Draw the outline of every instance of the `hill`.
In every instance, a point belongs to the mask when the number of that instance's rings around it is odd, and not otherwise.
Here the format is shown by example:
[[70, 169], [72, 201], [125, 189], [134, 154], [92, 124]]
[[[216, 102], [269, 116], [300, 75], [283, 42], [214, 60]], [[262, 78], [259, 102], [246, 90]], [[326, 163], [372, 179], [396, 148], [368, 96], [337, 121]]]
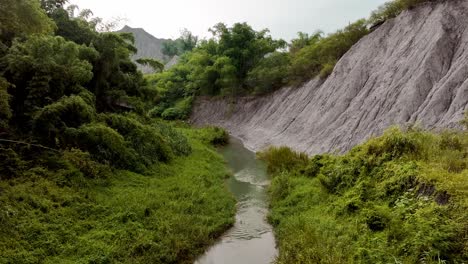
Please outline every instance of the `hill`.
[[[132, 60], [135, 61], [140, 58], [150, 58], [159, 60], [165, 63], [170, 62], [172, 58], [167, 56], [162, 53], [162, 46], [165, 41], [168, 41], [168, 39], [160, 39], [155, 37], [141, 28], [133, 28], [126, 25], [120, 30], [116, 32], [121, 33], [132, 33], [135, 38], [135, 47], [137, 48], [138, 52], [132, 56]], [[153, 71], [152, 67], [146, 66], [138, 65], [139, 69], [144, 73], [152, 73]]]
[[346, 53], [338, 62], [330, 76], [325, 80], [318, 77], [298, 88], [287, 87], [265, 96], [251, 96], [237, 98], [234, 103], [229, 99], [198, 98], [195, 103], [191, 121], [196, 124], [212, 124], [227, 128], [234, 135], [240, 137], [250, 149], [260, 150], [270, 145], [288, 145], [296, 150], [314, 154], [335, 151], [344, 152], [371, 137], [380, 134], [390, 125], [416, 123], [428, 129], [457, 127], [468, 107], [468, 33], [465, 26], [468, 22], [468, 1], [447, 1], [427, 3], [406, 11], [395, 18], [387, 21], [373, 32], [363, 38]]

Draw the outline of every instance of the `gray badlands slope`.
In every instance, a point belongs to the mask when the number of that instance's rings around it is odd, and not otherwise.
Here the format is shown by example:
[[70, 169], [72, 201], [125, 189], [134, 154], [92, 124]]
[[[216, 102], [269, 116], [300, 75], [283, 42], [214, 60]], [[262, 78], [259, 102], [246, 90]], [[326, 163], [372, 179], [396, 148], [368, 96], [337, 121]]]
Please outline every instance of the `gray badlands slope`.
[[[132, 56], [132, 61], [141, 58], [150, 58], [159, 60], [162, 62], [166, 62], [172, 59], [166, 56], [162, 52], [162, 46], [166, 39], [159, 39], [150, 34], [141, 28], [132, 28], [128, 26], [125, 26], [120, 30], [116, 32], [132, 33], [135, 38], [135, 45], [138, 51], [135, 55]], [[137, 64], [140, 70], [144, 73], [151, 73], [155, 71], [151, 67], [139, 65]]]
[[334, 151], [343, 152], [370, 137], [381, 133], [386, 128], [394, 124], [417, 123], [429, 129], [458, 127], [464, 111], [468, 109], [468, 0], [460, 1], [454, 0], [436, 4], [427, 4], [403, 13], [398, 17], [388, 21], [359, 42], [339, 61], [332, 74], [326, 81], [313, 80], [299, 88], [285, 88], [267, 96], [258, 98], [253, 97], [237, 99], [234, 104], [230, 104], [229, 100], [200, 98], [196, 101], [191, 121], [199, 125], [206, 124], [217, 125], [225, 128], [234, 135], [242, 139], [247, 147], [254, 150], [259, 150], [269, 145], [286, 145], [298, 150], [313, 154]]

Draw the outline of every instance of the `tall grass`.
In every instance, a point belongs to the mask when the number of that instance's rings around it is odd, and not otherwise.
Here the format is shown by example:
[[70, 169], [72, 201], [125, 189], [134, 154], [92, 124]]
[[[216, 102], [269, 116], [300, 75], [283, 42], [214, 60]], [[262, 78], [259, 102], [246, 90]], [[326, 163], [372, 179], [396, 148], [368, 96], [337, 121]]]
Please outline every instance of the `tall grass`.
[[0, 179], [0, 263], [190, 263], [215, 241], [217, 237], [233, 224], [235, 211], [235, 201], [225, 188], [224, 180], [228, 174], [223, 158], [210, 146], [193, 135], [199, 135], [214, 138], [214, 128], [195, 130], [188, 128], [162, 128], [185, 136], [191, 149], [183, 155], [177, 156], [167, 163], [155, 163], [147, 169], [145, 175], [123, 170], [112, 170], [108, 165], [96, 163], [88, 153], [75, 149], [65, 152], [61, 155], [46, 153], [35, 162], [26, 164], [17, 157], [14, 177]]
[[468, 261], [468, 216], [466, 212], [468, 208], [468, 133], [451, 131], [435, 134], [417, 129], [402, 130], [392, 127], [383, 136], [372, 139], [343, 155], [319, 155], [304, 161], [301, 155], [290, 150], [272, 148], [260, 154], [274, 170], [270, 170], [274, 176], [270, 189], [271, 207], [270, 222], [274, 225], [279, 247], [278, 263], [464, 263]]

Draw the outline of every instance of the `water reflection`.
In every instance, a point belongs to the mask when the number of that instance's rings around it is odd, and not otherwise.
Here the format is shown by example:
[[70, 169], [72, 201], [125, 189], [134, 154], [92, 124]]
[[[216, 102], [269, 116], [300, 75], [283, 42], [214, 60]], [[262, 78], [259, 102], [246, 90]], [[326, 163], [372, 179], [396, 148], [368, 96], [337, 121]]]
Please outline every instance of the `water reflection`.
[[228, 181], [229, 190], [234, 194], [238, 202], [238, 210], [236, 216], [236, 221], [232, 229], [227, 232], [216, 245], [210, 248], [195, 264], [265, 264], [272, 263], [277, 253], [275, 246], [275, 242], [271, 227], [266, 221], [266, 216], [268, 209], [266, 189], [269, 181], [265, 165], [256, 159], [254, 153], [245, 148], [239, 140], [231, 137], [231, 143], [226, 147], [220, 150], [234, 174]]

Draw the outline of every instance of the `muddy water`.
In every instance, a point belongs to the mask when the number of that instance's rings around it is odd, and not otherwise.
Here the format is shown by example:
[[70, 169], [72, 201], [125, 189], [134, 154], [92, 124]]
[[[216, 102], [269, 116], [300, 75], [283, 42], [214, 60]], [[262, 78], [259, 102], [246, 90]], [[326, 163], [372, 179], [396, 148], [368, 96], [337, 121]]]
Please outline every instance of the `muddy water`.
[[242, 143], [237, 139], [231, 137], [231, 143], [220, 150], [234, 174], [228, 181], [229, 190], [234, 194], [238, 202], [238, 209], [234, 226], [221, 238], [219, 242], [208, 250], [195, 264], [265, 264], [272, 263], [277, 253], [272, 228], [266, 221], [266, 217], [268, 210], [267, 197], [266, 190], [269, 183], [269, 178], [266, 173], [266, 168], [264, 164], [255, 158], [255, 154], [244, 147]]

